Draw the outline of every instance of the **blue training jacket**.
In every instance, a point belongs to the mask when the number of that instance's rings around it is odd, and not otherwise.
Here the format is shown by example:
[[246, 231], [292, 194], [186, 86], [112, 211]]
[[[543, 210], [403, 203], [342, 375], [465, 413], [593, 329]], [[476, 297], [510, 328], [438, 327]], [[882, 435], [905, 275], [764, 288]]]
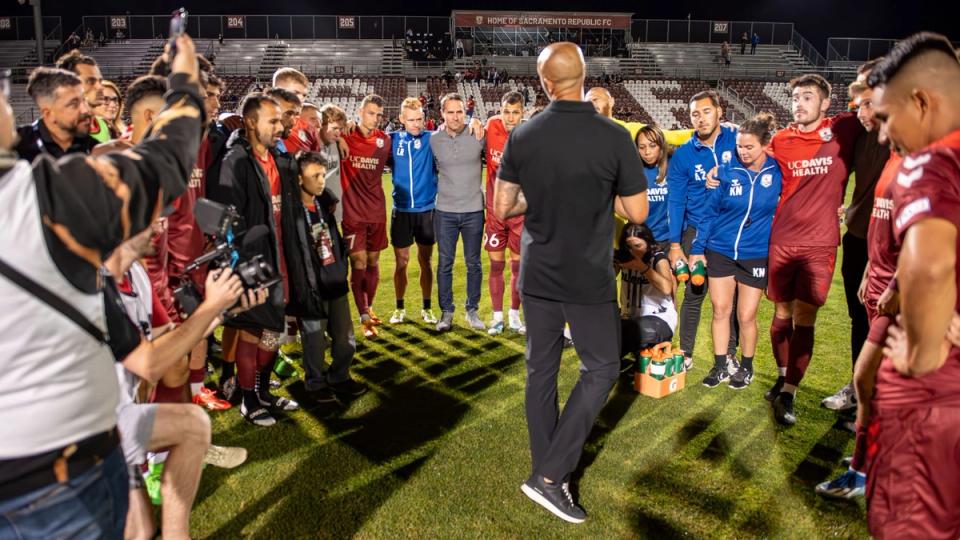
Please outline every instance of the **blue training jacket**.
[[681, 242], [682, 234], [685, 228], [691, 226], [699, 230], [704, 206], [707, 196], [705, 182], [708, 173], [713, 167], [736, 160], [736, 128], [722, 125], [713, 147], [703, 145], [695, 134], [690, 140], [679, 147], [670, 160], [667, 174], [669, 209], [669, 241], [677, 243]]
[[655, 240], [659, 242], [667, 240], [669, 232], [668, 217], [668, 185], [666, 181], [662, 184], [657, 184], [657, 178], [659, 174], [659, 169], [656, 165], [651, 167], [644, 164], [644, 170], [646, 174], [648, 188], [647, 191], [649, 210], [648, 216], [645, 222], [652, 232]]
[[434, 158], [430, 145], [430, 138], [434, 132], [424, 131], [418, 136], [413, 136], [404, 131], [390, 133], [392, 144], [392, 173], [394, 210], [401, 212], [425, 212], [435, 208], [438, 180]]
[[705, 249], [717, 252], [735, 260], [765, 259], [768, 255], [772, 223], [779, 200], [782, 186], [782, 172], [776, 160], [768, 156], [760, 172], [749, 171], [737, 159], [720, 167], [717, 174], [720, 184], [716, 189], [710, 190], [698, 231], [691, 250], [691, 254], [703, 254]]

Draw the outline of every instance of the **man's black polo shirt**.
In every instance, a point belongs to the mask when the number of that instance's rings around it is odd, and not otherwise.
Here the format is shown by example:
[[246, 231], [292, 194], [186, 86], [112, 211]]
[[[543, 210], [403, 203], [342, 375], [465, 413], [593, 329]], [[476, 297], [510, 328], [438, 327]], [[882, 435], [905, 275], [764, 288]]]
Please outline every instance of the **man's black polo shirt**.
[[20, 157], [32, 163], [36, 156], [44, 152], [56, 159], [71, 153], [82, 153], [89, 154], [93, 147], [97, 145], [97, 141], [88, 136], [76, 137], [67, 150], [62, 149], [52, 138], [43, 121], [38, 119], [34, 123], [18, 127], [17, 131], [20, 139], [15, 150]]
[[506, 145], [498, 174], [500, 180], [520, 184], [528, 205], [522, 237], [520, 287], [523, 294], [560, 302], [580, 304], [595, 304], [615, 301], [616, 291], [612, 260], [614, 228], [614, 196], [630, 196], [646, 191], [647, 184], [641, 161], [623, 127], [597, 114], [590, 102], [554, 101], [542, 112], [513, 130]]

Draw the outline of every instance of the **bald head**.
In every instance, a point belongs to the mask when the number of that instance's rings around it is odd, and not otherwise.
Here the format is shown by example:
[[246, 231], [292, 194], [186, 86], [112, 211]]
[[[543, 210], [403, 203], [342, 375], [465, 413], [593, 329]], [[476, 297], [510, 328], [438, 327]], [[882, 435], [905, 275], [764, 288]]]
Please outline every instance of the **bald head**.
[[600, 87], [593, 87], [586, 93], [586, 99], [591, 102], [598, 113], [607, 117], [612, 117], [615, 100], [607, 89]]
[[583, 101], [583, 86], [585, 70], [585, 63], [582, 52], [578, 46], [569, 42], [561, 42], [552, 44], [544, 49], [539, 56], [537, 62], [537, 69], [543, 87], [551, 100], [564, 100]]

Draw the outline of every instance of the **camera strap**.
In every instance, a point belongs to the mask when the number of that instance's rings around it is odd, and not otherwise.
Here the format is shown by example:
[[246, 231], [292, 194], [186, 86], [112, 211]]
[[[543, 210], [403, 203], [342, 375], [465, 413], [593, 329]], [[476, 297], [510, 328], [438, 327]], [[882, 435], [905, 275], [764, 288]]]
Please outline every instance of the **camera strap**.
[[0, 274], [53, 309], [74, 322], [88, 334], [101, 343], [107, 343], [107, 339], [103, 332], [98, 328], [76, 308], [48, 289], [9, 265], [0, 257]]

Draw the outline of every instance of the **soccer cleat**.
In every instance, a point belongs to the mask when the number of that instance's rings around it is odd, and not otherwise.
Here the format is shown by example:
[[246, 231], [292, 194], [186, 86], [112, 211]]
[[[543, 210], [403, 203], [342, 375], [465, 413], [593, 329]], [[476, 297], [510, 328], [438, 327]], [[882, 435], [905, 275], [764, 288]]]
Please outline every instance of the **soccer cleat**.
[[773, 402], [774, 415], [777, 422], [786, 426], [791, 426], [797, 423], [797, 419], [794, 412], [794, 395], [788, 392], [780, 392]]
[[587, 517], [585, 511], [574, 502], [569, 490], [568, 482], [559, 485], [546, 483], [541, 476], [535, 475], [522, 484], [521, 489], [523, 493], [558, 517], [570, 523], [583, 523]]
[[500, 321], [491, 321], [490, 326], [488, 330], [488, 334], [492, 336], [502, 334], [504, 331], [504, 323], [501, 319]]
[[263, 427], [269, 427], [276, 424], [276, 420], [265, 407], [261, 407], [248, 412], [244, 403], [241, 403], [240, 412], [244, 419], [255, 425]]
[[716, 366], [712, 367], [703, 381], [703, 385], [709, 388], [714, 388], [730, 378], [730, 375], [725, 366]]
[[231, 403], [227, 400], [221, 399], [217, 397], [216, 393], [205, 386], [202, 386], [198, 394], [194, 395], [192, 398], [192, 402], [208, 410], [226, 410], [232, 407]]
[[856, 394], [854, 389], [852, 383], [848, 383], [833, 395], [823, 399], [820, 405], [830, 410], [843, 411], [857, 408]]
[[779, 395], [785, 382], [785, 376], [778, 376], [773, 386], [766, 392], [764, 397], [768, 401], [773, 402], [775, 398]]
[[420, 313], [421, 318], [425, 323], [430, 324], [436, 324], [438, 320], [436, 316], [431, 309], [422, 309]]
[[162, 506], [162, 496], [161, 492], [162, 478], [164, 466], [163, 462], [157, 463], [149, 463], [147, 472], [143, 474], [144, 484], [151, 502], [155, 506]]
[[468, 310], [465, 315], [465, 319], [468, 324], [472, 329], [477, 330], [485, 330], [486, 328], [484, 324], [480, 318], [476, 310]]
[[864, 497], [865, 493], [866, 477], [863, 473], [850, 469], [832, 480], [821, 483], [816, 486], [815, 490], [817, 494], [827, 498], [850, 500]]
[[395, 309], [392, 314], [389, 320], [390, 324], [399, 324], [404, 322], [405, 318], [405, 309]]
[[439, 332], [444, 332], [448, 331], [452, 329], [453, 321], [453, 312], [443, 312], [440, 320], [436, 325], [436, 330]]
[[368, 307], [368, 314], [371, 320], [375, 326], [379, 326], [382, 325], [382, 321], [376, 314], [373, 310], [372, 307]]
[[361, 323], [364, 337], [370, 339], [378, 337], [378, 331], [375, 324], [371, 318], [366, 318], [361, 320]]
[[265, 400], [263, 396], [258, 396], [258, 400], [262, 406], [267, 407], [274, 411], [282, 411], [284, 412], [295, 411], [299, 409], [299, 405], [296, 401], [286, 398], [280, 396], [276, 396], [268, 394]]
[[211, 444], [208, 448], [204, 456], [203, 463], [220, 468], [229, 469], [235, 468], [245, 462], [247, 458], [247, 453], [246, 449], [238, 447], [226, 447]]
[[745, 388], [752, 382], [753, 370], [741, 367], [738, 371], [731, 376], [729, 386], [731, 389], [738, 390]]

